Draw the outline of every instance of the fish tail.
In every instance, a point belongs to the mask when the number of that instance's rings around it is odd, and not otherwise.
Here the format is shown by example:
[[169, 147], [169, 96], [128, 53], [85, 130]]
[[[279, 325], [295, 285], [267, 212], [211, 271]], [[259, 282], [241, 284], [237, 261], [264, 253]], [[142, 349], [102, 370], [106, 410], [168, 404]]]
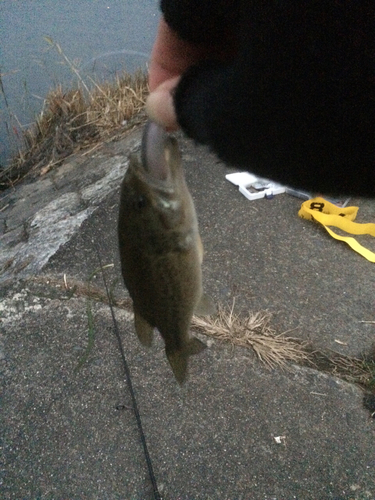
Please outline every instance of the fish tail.
[[183, 384], [186, 380], [188, 364], [188, 360], [189, 356], [194, 355], [199, 353], [206, 348], [206, 345], [195, 337], [189, 339], [188, 343], [184, 345], [183, 349], [181, 350], [166, 351], [166, 354], [171, 367], [175, 377], [179, 384]]

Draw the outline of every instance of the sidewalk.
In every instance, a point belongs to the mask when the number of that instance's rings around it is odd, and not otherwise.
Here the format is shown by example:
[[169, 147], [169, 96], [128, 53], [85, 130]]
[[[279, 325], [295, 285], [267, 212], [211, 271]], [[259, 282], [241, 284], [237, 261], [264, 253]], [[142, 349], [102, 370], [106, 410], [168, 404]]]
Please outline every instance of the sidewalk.
[[[3, 442], [2, 499], [31, 499], [82, 500], [153, 499], [151, 485], [123, 368], [98, 262], [97, 248], [104, 264], [106, 278], [120, 302], [128, 297], [120, 278], [116, 233], [119, 185], [127, 166], [128, 151], [139, 147], [140, 129], [120, 141], [108, 144], [90, 156], [69, 159], [62, 167], [0, 196], [0, 246], [0, 359], [3, 370]], [[143, 349], [135, 335], [130, 312], [119, 306], [115, 312], [160, 493], [165, 500], [329, 500], [375, 500], [375, 422], [362, 404], [363, 392], [355, 386], [316, 370], [295, 366], [286, 371], [266, 369], [249, 350], [201, 336], [210, 347], [190, 361], [190, 377], [183, 389], [174, 382], [159, 335], [150, 350]], [[274, 329], [308, 341], [318, 348], [358, 357], [374, 344], [375, 324], [362, 322], [375, 320], [375, 266], [328, 236], [323, 229], [296, 216], [302, 201], [282, 193], [271, 200], [248, 201], [224, 177], [230, 171], [203, 149], [196, 149], [190, 142], [180, 139], [187, 181], [196, 204], [205, 254], [203, 266], [205, 290], [219, 303], [230, 306], [235, 298], [236, 310], [243, 313], [270, 310]], [[375, 201], [351, 199], [351, 204], [360, 206], [358, 221], [374, 221]], [[88, 344], [93, 345], [87, 360], [83, 362]], [[93, 297], [92, 286], [100, 296]]]

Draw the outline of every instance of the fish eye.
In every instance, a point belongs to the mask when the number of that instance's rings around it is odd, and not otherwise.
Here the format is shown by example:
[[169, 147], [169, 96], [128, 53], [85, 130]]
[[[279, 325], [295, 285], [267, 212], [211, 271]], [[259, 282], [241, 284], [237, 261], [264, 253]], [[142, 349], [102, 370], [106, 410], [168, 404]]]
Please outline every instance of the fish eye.
[[140, 195], [134, 203], [134, 208], [140, 210], [146, 206], [147, 206], [147, 201], [145, 197], [141, 195]]

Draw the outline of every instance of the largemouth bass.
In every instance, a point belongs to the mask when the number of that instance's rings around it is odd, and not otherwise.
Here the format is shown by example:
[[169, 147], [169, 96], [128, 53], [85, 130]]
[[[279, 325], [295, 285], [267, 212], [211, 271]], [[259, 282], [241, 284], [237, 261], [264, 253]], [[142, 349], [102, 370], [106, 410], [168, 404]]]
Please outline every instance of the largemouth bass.
[[143, 345], [150, 346], [152, 342], [154, 326], [158, 329], [164, 340], [166, 355], [176, 378], [180, 384], [186, 380], [188, 356], [201, 352], [206, 346], [198, 339], [188, 334], [193, 313], [202, 314], [212, 314], [215, 309], [211, 300], [203, 294], [201, 266], [203, 251], [194, 204], [185, 181], [177, 140], [167, 135], [163, 129], [151, 121], [145, 127], [141, 149], [141, 159], [136, 155], [131, 155], [129, 166], [122, 183], [118, 227], [119, 245], [123, 279], [133, 301], [135, 328], [138, 338]]

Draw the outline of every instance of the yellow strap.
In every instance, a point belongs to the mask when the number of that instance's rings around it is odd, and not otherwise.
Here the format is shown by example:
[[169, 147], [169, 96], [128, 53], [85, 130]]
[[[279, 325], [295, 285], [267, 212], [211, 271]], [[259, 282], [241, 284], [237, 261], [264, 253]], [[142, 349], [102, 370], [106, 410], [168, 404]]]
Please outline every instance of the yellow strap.
[[358, 211], [358, 207], [349, 207], [341, 208], [320, 197], [316, 197], [303, 203], [298, 213], [299, 216], [308, 220], [313, 220], [321, 223], [332, 237], [338, 240], [346, 242], [350, 247], [371, 262], [375, 263], [375, 254], [361, 245], [352, 237], [340, 236], [326, 226], [334, 226], [350, 234], [361, 235], [367, 234], [375, 237], [375, 224], [371, 223], [363, 224], [353, 222], [356, 217]]

